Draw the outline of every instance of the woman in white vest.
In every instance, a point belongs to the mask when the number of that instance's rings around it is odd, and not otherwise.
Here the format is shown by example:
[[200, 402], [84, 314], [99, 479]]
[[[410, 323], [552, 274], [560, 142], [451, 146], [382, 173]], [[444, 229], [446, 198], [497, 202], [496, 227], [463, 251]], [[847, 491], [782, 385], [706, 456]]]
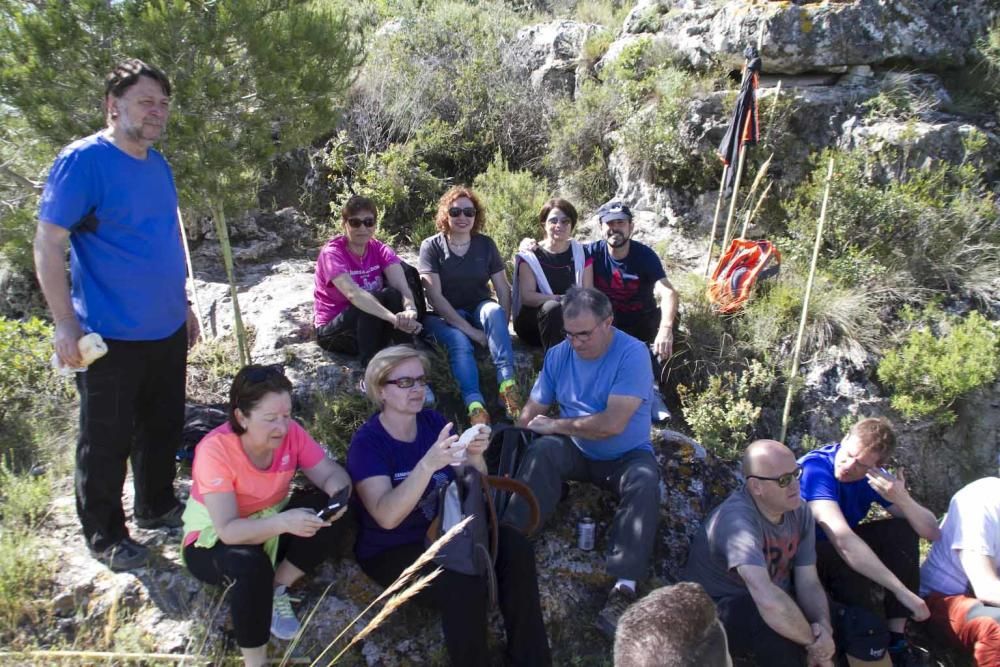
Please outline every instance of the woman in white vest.
[[562, 198], [553, 198], [546, 202], [540, 210], [539, 219], [544, 231], [544, 237], [533, 250], [520, 250], [515, 257], [513, 299], [514, 329], [522, 342], [547, 349], [563, 340], [561, 297], [571, 286], [593, 287], [592, 267], [584, 245], [571, 238], [579, 215], [574, 206]]

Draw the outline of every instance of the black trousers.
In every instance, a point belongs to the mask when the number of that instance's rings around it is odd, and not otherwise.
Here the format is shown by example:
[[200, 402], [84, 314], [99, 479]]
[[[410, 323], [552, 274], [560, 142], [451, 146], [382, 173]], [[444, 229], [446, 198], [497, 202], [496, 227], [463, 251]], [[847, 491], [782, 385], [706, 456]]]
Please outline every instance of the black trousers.
[[[249, 648], [261, 646], [269, 642], [275, 568], [262, 545], [228, 545], [218, 541], [211, 549], [189, 545], [184, 550], [185, 564], [193, 576], [206, 583], [221, 586], [231, 586], [227, 592], [237, 642], [240, 647]], [[308, 574], [333, 552], [337, 543], [342, 539], [342, 522], [338, 521], [307, 538], [284, 534], [280, 536], [277, 563], [286, 560]], [[318, 491], [293, 497], [286, 508], [304, 507], [316, 510], [326, 506], [329, 500], [327, 494]]]
[[563, 330], [562, 305], [560, 301], [548, 301], [537, 307], [523, 306], [514, 321], [514, 329], [520, 339], [527, 344], [534, 346], [541, 346], [546, 351], [563, 340], [565, 336]]
[[[763, 618], [751, 596], [747, 594], [723, 598], [716, 602], [719, 618], [726, 630], [730, 655], [735, 659], [745, 661], [755, 666], [792, 667], [806, 665], [806, 648], [782, 636], [772, 629]], [[884, 651], [888, 643], [888, 633], [879, 619], [863, 608], [849, 607], [831, 602], [830, 617], [834, 632], [834, 640], [838, 656], [843, 656], [850, 647], [856, 646], [859, 641], [868, 648], [875, 648]], [[869, 634], [878, 635], [875, 640], [870, 639]]]
[[[642, 313], [615, 313], [613, 323], [615, 327], [644, 342], [648, 345], [652, 344], [658, 332], [661, 318], [661, 310], [657, 308], [654, 310]], [[650, 350], [650, 357], [656, 386], [660, 385], [663, 374], [663, 365]]]
[[[348, 305], [347, 308], [326, 324], [316, 329], [317, 343], [325, 350], [359, 357], [362, 366], [366, 366], [368, 362], [378, 352], [391, 344], [402, 343], [412, 343], [413, 336], [399, 331], [391, 324], [352, 305]], [[398, 313], [403, 310], [402, 294], [394, 288], [388, 286], [371, 293], [379, 302], [391, 312]]]
[[[501, 524], [496, 567], [499, 606], [503, 617], [507, 639], [507, 663], [518, 666], [551, 666], [551, 657], [540, 606], [533, 549], [527, 539], [517, 529]], [[490, 664], [487, 648], [487, 615], [489, 602], [486, 579], [444, 570], [415, 599], [417, 603], [440, 612], [445, 641], [451, 664], [459, 667]], [[413, 563], [424, 551], [422, 544], [408, 544], [382, 553], [372, 558], [358, 561], [362, 570], [382, 586], [389, 586], [406, 567]]]
[[105, 339], [109, 352], [76, 376], [80, 400], [80, 418], [76, 457], [75, 482], [77, 510], [88, 546], [95, 551], [101, 551], [115, 544], [128, 535], [121, 497], [129, 459], [132, 465], [135, 496], [134, 510], [137, 517], [154, 518], [169, 511], [179, 503], [174, 495], [175, 453], [181, 443], [184, 415], [187, 337], [185, 325], [165, 339], [149, 341], [125, 341]]
[[[907, 618], [912, 614], [891, 592], [850, 568], [842, 559], [830, 541], [816, 541], [817, 569], [821, 582], [831, 598], [843, 604], [862, 607], [886, 619]], [[905, 519], [893, 518], [860, 524], [853, 530], [873, 551], [885, 566], [909, 589], [915, 593], [919, 591], [919, 538]]]

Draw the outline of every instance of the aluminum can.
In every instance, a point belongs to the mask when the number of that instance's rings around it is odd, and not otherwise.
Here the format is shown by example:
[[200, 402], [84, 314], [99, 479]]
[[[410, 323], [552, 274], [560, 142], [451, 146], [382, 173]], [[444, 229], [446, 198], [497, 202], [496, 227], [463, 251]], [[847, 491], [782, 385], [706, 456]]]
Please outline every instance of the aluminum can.
[[578, 546], [580, 550], [590, 551], [594, 549], [595, 545], [595, 521], [589, 517], [585, 517], [578, 523]]

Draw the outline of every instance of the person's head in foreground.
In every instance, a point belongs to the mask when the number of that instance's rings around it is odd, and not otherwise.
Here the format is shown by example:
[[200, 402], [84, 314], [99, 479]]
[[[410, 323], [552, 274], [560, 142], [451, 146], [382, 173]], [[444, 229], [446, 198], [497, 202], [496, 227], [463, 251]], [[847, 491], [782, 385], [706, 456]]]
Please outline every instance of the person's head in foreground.
[[714, 603], [701, 586], [690, 581], [659, 588], [629, 607], [619, 620], [614, 642], [614, 663], [616, 667], [730, 667], [732, 663], [728, 653], [725, 630], [718, 619]]

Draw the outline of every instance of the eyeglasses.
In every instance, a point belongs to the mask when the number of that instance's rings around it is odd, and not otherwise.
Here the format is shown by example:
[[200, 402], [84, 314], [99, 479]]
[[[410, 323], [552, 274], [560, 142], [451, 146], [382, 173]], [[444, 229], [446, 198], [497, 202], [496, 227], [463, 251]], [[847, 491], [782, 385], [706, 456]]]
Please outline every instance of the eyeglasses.
[[557, 225], [565, 225], [572, 226], [573, 222], [569, 217], [551, 217], [546, 220], [546, 224]]
[[777, 483], [780, 488], [787, 488], [792, 482], [800, 479], [803, 473], [803, 469], [801, 465], [797, 465], [796, 470], [793, 472], [786, 473], [776, 477], [769, 477], [754, 475], [746, 475], [747, 479], [754, 478], [769, 481], [773, 481]]
[[361, 218], [353, 217], [347, 219], [348, 224], [353, 228], [359, 228], [363, 224], [366, 228], [371, 228], [375, 226], [376, 222], [374, 217]]
[[284, 369], [282, 365], [277, 364], [271, 365], [255, 365], [246, 367], [244, 377], [247, 381], [255, 384], [267, 381], [277, 376], [284, 376]]
[[408, 389], [415, 386], [424, 387], [429, 383], [424, 375], [416, 377], [410, 377], [406, 376], [390, 380], [385, 380], [382, 384], [392, 384], [402, 389]]
[[450, 207], [448, 213], [451, 218], [456, 218], [462, 215], [469, 218], [475, 218], [477, 213], [476, 207]]
[[575, 340], [581, 343], [584, 343], [588, 341], [596, 329], [600, 327], [600, 323], [590, 330], [575, 332], [566, 331], [565, 328], [562, 332], [565, 338], [571, 341]]

